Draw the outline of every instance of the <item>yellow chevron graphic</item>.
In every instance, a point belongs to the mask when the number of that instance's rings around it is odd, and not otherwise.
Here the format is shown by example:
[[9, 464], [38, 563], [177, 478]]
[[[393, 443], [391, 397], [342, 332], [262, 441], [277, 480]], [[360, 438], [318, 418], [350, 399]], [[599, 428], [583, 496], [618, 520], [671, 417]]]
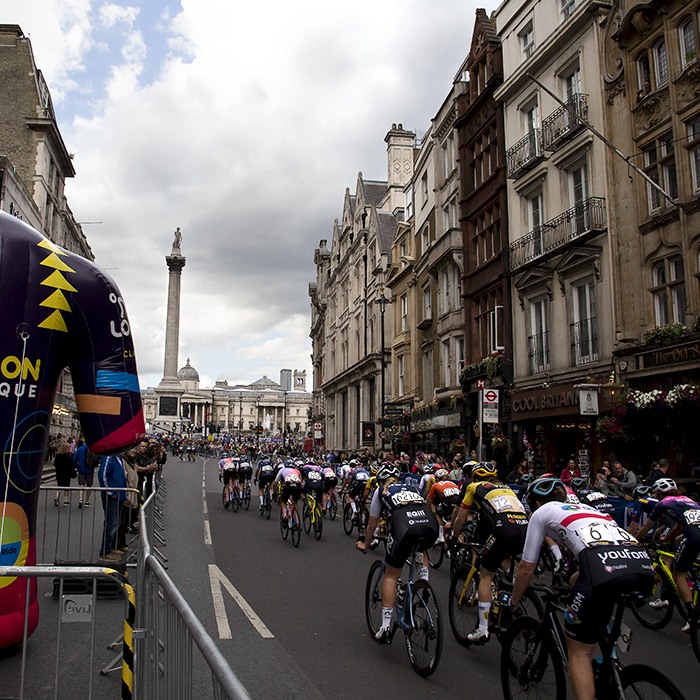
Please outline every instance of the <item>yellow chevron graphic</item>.
[[69, 254], [60, 248], [56, 245], [47, 239], [46, 239], [37, 244], [39, 248], [40, 247], [45, 248], [59, 255], [66, 256]]
[[56, 270], [45, 280], [39, 284], [52, 287], [66, 291], [77, 292], [77, 289], [72, 286], [60, 272]]
[[60, 311], [56, 310], [39, 325], [39, 327], [57, 331], [68, 332], [67, 326], [62, 316]]
[[53, 268], [64, 272], [68, 272], [75, 273], [75, 271], [66, 264], [60, 259], [56, 253], [52, 252], [46, 259], [40, 262], [40, 266], [41, 265]]
[[50, 308], [65, 311], [70, 313], [71, 309], [65, 296], [60, 289], [56, 289], [47, 299], [40, 303], [40, 306], [44, 306]]

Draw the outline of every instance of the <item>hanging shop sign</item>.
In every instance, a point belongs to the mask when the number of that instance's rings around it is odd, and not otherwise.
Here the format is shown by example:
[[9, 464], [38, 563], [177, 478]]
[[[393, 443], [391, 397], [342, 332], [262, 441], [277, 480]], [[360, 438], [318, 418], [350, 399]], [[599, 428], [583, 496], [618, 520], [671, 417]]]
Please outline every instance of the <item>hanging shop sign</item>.
[[597, 389], [585, 389], [579, 391], [579, 403], [580, 415], [586, 415], [590, 416], [599, 414], [598, 403], [598, 393]]

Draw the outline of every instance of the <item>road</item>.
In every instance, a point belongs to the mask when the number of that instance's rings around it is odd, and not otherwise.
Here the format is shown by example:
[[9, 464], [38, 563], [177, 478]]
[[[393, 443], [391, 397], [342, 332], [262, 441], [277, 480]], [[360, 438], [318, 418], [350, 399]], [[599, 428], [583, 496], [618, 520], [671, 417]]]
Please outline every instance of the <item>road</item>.
[[[453, 639], [447, 618], [448, 566], [431, 573], [431, 581], [441, 602], [445, 634], [442, 660], [435, 674], [426, 680], [412, 672], [400, 633], [391, 646], [379, 646], [369, 638], [364, 616], [363, 599], [367, 571], [375, 554], [362, 555], [354, 549], [354, 538], [344, 535], [341, 519], [325, 520], [322, 541], [303, 534], [298, 550], [280, 537], [278, 509], [274, 509], [269, 522], [259, 516], [255, 495], [249, 511], [232, 512], [223, 509], [216, 463], [213, 459], [188, 463], [170, 459], [166, 467], [168, 486], [165, 515], [169, 572], [253, 698], [364, 699], [458, 697], [467, 689], [483, 698], [500, 698], [499, 665], [500, 644], [493, 638], [485, 647], [465, 649]], [[633, 629], [632, 647], [624, 663], [642, 662], [657, 667], [672, 678], [689, 700], [695, 696], [699, 668], [692, 653], [688, 637], [680, 632], [681, 620], [676, 616], [665, 630], [654, 633], [643, 628], [629, 615], [628, 625]], [[220, 639], [214, 607], [210, 574], [216, 566], [252, 609], [272, 637], [263, 637], [228, 593], [223, 594], [232, 639]]]

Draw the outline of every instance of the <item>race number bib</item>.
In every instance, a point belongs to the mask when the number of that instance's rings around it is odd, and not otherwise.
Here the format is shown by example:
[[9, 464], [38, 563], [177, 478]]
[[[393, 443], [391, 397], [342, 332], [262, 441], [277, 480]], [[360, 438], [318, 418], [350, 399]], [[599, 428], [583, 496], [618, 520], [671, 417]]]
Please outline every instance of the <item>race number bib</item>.
[[700, 525], [700, 509], [689, 509], [684, 512], [684, 516], [686, 521], [686, 524], [691, 525]]
[[296, 483], [300, 483], [300, 477], [296, 474], [289, 474], [285, 479], [285, 483], [291, 484]]
[[600, 545], [606, 545], [625, 544], [636, 541], [631, 535], [614, 524], [606, 522], [595, 522], [576, 529], [575, 532], [585, 547], [594, 547]]
[[502, 513], [511, 511], [520, 512], [522, 511], [522, 506], [516, 497], [508, 495], [500, 495], [489, 500], [496, 513]]

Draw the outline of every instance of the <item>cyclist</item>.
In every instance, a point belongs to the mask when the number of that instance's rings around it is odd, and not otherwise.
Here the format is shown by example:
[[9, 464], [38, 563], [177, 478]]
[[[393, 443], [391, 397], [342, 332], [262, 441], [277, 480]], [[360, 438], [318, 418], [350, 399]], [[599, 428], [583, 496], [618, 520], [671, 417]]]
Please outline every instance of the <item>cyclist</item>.
[[658, 501], [651, 496], [652, 490], [650, 486], [644, 485], [640, 485], [635, 488], [633, 494], [634, 501], [633, 509], [628, 528], [628, 532], [634, 536], [638, 533], [643, 514], [650, 514]]
[[302, 490], [303, 495], [313, 494], [316, 501], [320, 506], [323, 499], [323, 477], [320, 467], [313, 464], [307, 464], [300, 469], [303, 481]]
[[445, 469], [438, 469], [435, 473], [435, 482], [432, 486], [426, 498], [426, 502], [431, 511], [435, 513], [439, 526], [439, 534], [437, 542], [444, 542], [444, 522], [450, 520], [454, 508], [459, 502], [459, 489], [456, 484], [448, 479], [448, 471]]
[[302, 487], [302, 481], [301, 472], [294, 467], [289, 467], [285, 466], [280, 470], [275, 478], [275, 482], [282, 484], [281, 498], [283, 518], [288, 518], [288, 512], [287, 505], [290, 498], [292, 499], [292, 508], [301, 495]]
[[502, 566], [505, 560], [522, 552], [527, 526], [527, 515], [516, 495], [508, 486], [499, 483], [496, 468], [490, 461], [477, 464], [472, 470], [473, 481], [467, 488], [454, 521], [453, 537], [459, 536], [466, 519], [473, 520], [472, 509], [479, 511], [480, 515], [477, 530], [477, 541], [484, 544], [481, 560], [478, 596], [479, 628], [466, 636], [471, 643], [485, 644], [489, 639], [488, 622], [492, 597], [492, 583], [498, 568]]
[[[659, 500], [650, 516], [639, 531], [638, 538], [643, 538], [657, 521], [662, 514], [674, 525], [669, 533], [662, 535], [661, 541], [670, 543], [677, 537], [678, 544], [672, 566], [672, 572], [681, 599], [685, 606], [689, 619], [694, 610], [692, 603], [692, 593], [688, 585], [687, 573], [700, 553], [700, 505], [688, 497], [679, 494], [675, 481], [669, 478], [661, 478], [654, 482], [652, 492]], [[682, 631], [689, 631], [689, 625], [687, 621]]]
[[275, 476], [275, 470], [269, 460], [265, 459], [259, 463], [257, 474], [258, 486], [258, 493], [260, 501], [260, 511], [263, 511], [264, 493], [268, 491], [268, 497], [271, 497], [270, 486], [274, 480]]
[[323, 483], [323, 512], [325, 513], [331, 494], [335, 493], [334, 489], [338, 481], [337, 476], [333, 468], [329, 466], [327, 466], [322, 469]]
[[230, 504], [229, 502], [229, 498], [231, 491], [231, 483], [232, 477], [235, 483], [235, 467], [233, 463], [233, 459], [228, 456], [228, 453], [224, 452], [222, 458], [219, 462], [219, 480], [224, 482], [224, 492], [226, 497], [224, 506], [227, 510]]
[[416, 561], [419, 566], [418, 572], [419, 578], [428, 579], [427, 557], [422, 554], [435, 543], [438, 533], [438, 525], [435, 517], [416, 490], [401, 483], [398, 467], [391, 465], [383, 465], [377, 472], [378, 487], [374, 493], [370, 508], [370, 515], [364, 541], [359, 540], [356, 544], [357, 549], [363, 552], [367, 550], [380, 517], [384, 511], [391, 524], [391, 537], [387, 543], [386, 564], [382, 590], [382, 600], [383, 622], [375, 637], [380, 643], [390, 643], [391, 624], [393, 609], [396, 601], [397, 585], [403, 566], [413, 549], [417, 547]]
[[363, 495], [368, 481], [370, 477], [369, 473], [362, 465], [352, 468], [349, 479], [345, 483], [347, 486], [347, 497], [354, 515], [357, 508], [355, 500]]
[[627, 592], [649, 593], [654, 584], [654, 570], [647, 553], [632, 536], [616, 524], [611, 517], [587, 505], [566, 503], [567, 491], [559, 478], [536, 479], [528, 488], [528, 499], [532, 514], [528, 528], [522, 559], [517, 570], [511, 603], [517, 606], [535, 571], [542, 543], [546, 535], [571, 551], [578, 561], [580, 571], [571, 578], [572, 589], [565, 617], [565, 627], [571, 683], [575, 700], [593, 700], [595, 692], [592, 658], [596, 643], [608, 624], [616, 602], [620, 595]]
[[241, 460], [239, 468], [239, 482], [241, 489], [241, 497], [243, 497], [243, 491], [247, 482], [251, 480], [253, 472], [252, 467], [248, 459], [244, 456]]
[[580, 502], [595, 508], [597, 510], [614, 518], [615, 514], [615, 508], [609, 501], [606, 495], [590, 488], [586, 479], [581, 477], [575, 477], [570, 481], [570, 486], [579, 499]]
[[418, 489], [420, 494], [425, 498], [435, 482], [434, 471], [435, 473], [435, 465], [431, 463], [427, 463], [424, 467], [424, 471], [419, 483]]

